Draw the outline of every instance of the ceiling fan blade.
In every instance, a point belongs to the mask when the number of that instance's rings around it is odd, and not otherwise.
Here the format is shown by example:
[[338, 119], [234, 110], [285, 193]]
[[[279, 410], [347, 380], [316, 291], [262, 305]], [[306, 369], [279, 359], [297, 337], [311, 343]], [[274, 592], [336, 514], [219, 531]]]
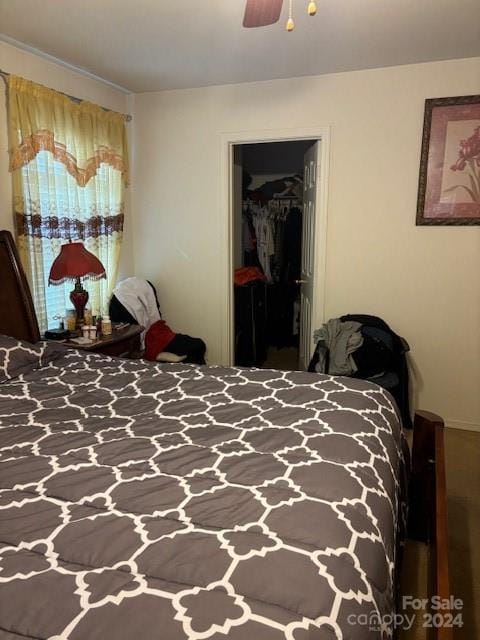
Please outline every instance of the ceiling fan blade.
[[283, 0], [247, 0], [247, 3], [244, 17], [243, 26], [247, 28], [267, 26], [275, 23], [279, 20], [282, 8]]

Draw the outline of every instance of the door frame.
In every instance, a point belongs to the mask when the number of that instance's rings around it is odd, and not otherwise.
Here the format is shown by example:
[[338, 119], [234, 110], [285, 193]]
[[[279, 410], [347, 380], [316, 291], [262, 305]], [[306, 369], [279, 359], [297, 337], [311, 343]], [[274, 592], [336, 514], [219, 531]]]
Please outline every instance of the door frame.
[[222, 303], [219, 310], [222, 316], [221, 356], [222, 364], [232, 367], [234, 363], [234, 309], [233, 266], [234, 262], [233, 229], [234, 204], [233, 199], [233, 151], [235, 145], [275, 142], [287, 142], [303, 140], [321, 140], [320, 165], [320, 179], [317, 184], [315, 220], [315, 248], [314, 263], [315, 281], [319, 284], [315, 288], [312, 312], [312, 327], [320, 327], [325, 320], [325, 293], [327, 234], [327, 212], [330, 140], [330, 127], [325, 125], [307, 127], [265, 130], [253, 130], [221, 133], [221, 181], [222, 185], [220, 227], [221, 238], [225, 253], [222, 262], [226, 267], [220, 275], [220, 292]]

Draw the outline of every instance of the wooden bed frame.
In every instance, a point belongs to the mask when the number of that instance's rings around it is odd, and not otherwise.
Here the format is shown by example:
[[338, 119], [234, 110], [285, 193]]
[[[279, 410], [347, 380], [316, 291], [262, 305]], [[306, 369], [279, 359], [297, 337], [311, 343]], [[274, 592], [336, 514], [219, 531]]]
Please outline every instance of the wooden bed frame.
[[40, 340], [40, 333], [28, 282], [20, 261], [18, 252], [10, 231], [0, 230], [0, 333], [14, 337], [34, 343]]
[[[426, 411], [417, 411], [415, 415], [413, 437], [411, 474], [409, 489], [409, 538], [430, 544], [429, 578], [428, 593], [430, 597], [437, 595], [444, 601], [450, 598], [451, 594], [449, 574], [447, 501], [444, 432], [444, 421], [440, 416]], [[432, 628], [429, 637], [435, 640], [453, 640], [453, 629], [448, 627]], [[445, 610], [439, 613], [446, 614]], [[455, 611], [450, 612], [455, 615]]]
[[[412, 469], [410, 483], [410, 503], [409, 536], [429, 544], [431, 551], [429, 596], [437, 595], [448, 600], [450, 596], [448, 553], [444, 431], [443, 420], [437, 415], [423, 411], [419, 411], [415, 414], [412, 459]], [[30, 291], [12, 235], [7, 231], [0, 231], [0, 333], [31, 342], [36, 342], [41, 338]], [[431, 630], [433, 640], [449, 640], [453, 638], [452, 629], [443, 627]]]

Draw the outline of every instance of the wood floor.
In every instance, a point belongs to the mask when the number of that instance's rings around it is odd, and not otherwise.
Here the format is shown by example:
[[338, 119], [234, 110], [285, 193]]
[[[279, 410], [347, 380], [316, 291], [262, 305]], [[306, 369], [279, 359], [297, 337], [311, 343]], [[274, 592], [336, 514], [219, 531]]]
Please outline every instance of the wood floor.
[[[463, 600], [464, 604], [462, 614], [464, 626], [455, 630], [454, 638], [460, 640], [471, 640], [480, 639], [480, 433], [453, 429], [445, 429], [449, 524], [450, 570], [452, 590], [452, 595]], [[402, 576], [402, 593], [418, 597], [427, 597], [427, 573], [428, 551], [426, 546], [418, 543], [408, 542]], [[427, 638], [426, 630], [421, 626], [421, 616], [417, 616], [416, 622], [410, 631], [402, 631], [398, 637], [402, 640], [423, 640]]]
[[453, 429], [446, 429], [447, 488], [448, 494], [450, 558], [450, 568], [452, 587], [455, 595], [464, 600], [464, 627], [455, 637], [461, 639], [465, 638], [471, 640], [480, 638], [480, 433]]
[[299, 369], [299, 352], [298, 348], [292, 347], [286, 347], [279, 349], [273, 347], [269, 347], [267, 358], [261, 368], [268, 369], [275, 369], [285, 371], [294, 371]]

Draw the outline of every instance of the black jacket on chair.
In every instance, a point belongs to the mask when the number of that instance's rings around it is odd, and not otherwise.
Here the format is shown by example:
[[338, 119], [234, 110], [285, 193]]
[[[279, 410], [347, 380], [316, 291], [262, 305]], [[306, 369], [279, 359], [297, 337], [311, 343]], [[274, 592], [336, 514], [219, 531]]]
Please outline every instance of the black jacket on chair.
[[[385, 321], [378, 317], [364, 314], [348, 314], [340, 318], [341, 321], [355, 321], [361, 323], [361, 331], [364, 337], [364, 344], [352, 355], [358, 368], [355, 377], [371, 380], [389, 391], [395, 399], [402, 418], [403, 426], [407, 428], [412, 428], [412, 423], [409, 402], [409, 379], [406, 355], [410, 348], [406, 340], [394, 332]], [[379, 370], [375, 371], [376, 366]]]
[[[409, 380], [406, 354], [409, 350], [409, 346], [406, 340], [393, 331], [384, 320], [375, 316], [360, 314], [349, 314], [339, 318], [341, 322], [355, 321], [361, 324], [361, 332], [363, 336], [363, 344], [352, 354], [357, 370], [353, 376], [361, 379], [370, 380], [389, 391], [395, 400], [402, 419], [403, 427], [412, 428], [412, 423], [409, 404]], [[324, 341], [320, 341], [316, 347], [308, 369], [311, 373], [316, 371], [316, 366], [320, 359], [325, 362], [325, 371], [329, 371], [329, 350]]]

